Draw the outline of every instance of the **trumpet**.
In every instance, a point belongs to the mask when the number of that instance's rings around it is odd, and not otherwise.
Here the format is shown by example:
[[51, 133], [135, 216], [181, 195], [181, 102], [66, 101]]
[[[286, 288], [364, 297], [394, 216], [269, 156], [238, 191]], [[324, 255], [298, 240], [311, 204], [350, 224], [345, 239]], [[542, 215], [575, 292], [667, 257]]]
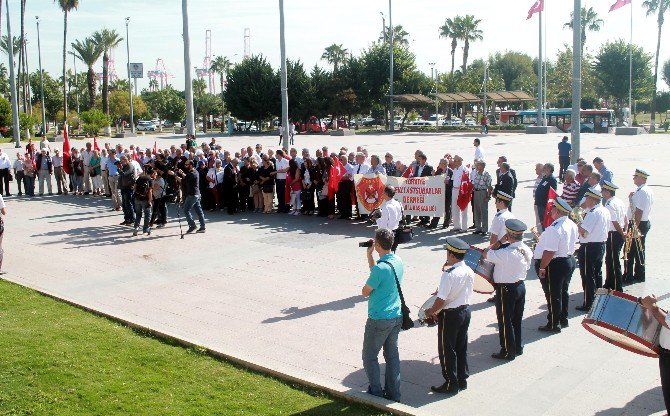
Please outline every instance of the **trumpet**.
[[624, 237], [624, 245], [622, 259], [626, 262], [634, 243], [640, 258], [640, 265], [644, 266], [645, 261], [643, 256], [641, 235], [639, 229], [632, 220], [629, 226]]
[[538, 231], [537, 226], [533, 226], [530, 231], [533, 235], [534, 242], [531, 248], [532, 250], [533, 251], [534, 251], [536, 246], [539, 241], [540, 237], [540, 233]]
[[569, 218], [579, 226], [583, 221], [586, 214], [586, 211], [582, 208], [578, 206], [576, 206], [571, 210], [569, 214]]

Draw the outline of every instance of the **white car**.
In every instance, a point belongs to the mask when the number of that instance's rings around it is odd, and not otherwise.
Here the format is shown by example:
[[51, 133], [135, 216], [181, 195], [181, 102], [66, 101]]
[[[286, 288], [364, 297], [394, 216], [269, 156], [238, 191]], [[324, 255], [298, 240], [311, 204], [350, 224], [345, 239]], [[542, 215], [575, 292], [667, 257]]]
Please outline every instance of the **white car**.
[[157, 128], [155, 124], [151, 121], [139, 121], [137, 127], [137, 131], [156, 131]]
[[424, 120], [416, 120], [410, 123], [411, 126], [434, 126], [435, 123], [433, 122], [428, 121]]
[[453, 118], [444, 120], [443, 123], [444, 126], [459, 126], [462, 124], [462, 120], [461, 119], [457, 117], [453, 117]]
[[465, 127], [466, 126], [472, 127], [477, 126], [475, 119], [471, 117], [466, 117], [464, 123]]

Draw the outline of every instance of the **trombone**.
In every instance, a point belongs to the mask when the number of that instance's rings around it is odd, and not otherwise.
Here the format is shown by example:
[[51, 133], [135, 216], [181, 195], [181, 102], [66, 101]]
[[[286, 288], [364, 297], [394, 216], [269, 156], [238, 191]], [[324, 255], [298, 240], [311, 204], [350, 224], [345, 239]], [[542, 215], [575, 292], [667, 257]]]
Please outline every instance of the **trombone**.
[[538, 231], [537, 226], [533, 226], [530, 231], [533, 235], [534, 242], [532, 245], [531, 250], [534, 252], [537, 245], [540, 239], [540, 234]]
[[641, 267], [645, 265], [644, 252], [643, 253], [642, 238], [638, 226], [636, 226], [634, 221], [631, 221], [624, 237], [624, 243], [623, 254], [622, 258], [624, 261], [624, 267], [626, 268], [628, 257], [633, 246], [634, 243], [636, 250], [639, 254], [640, 262]]

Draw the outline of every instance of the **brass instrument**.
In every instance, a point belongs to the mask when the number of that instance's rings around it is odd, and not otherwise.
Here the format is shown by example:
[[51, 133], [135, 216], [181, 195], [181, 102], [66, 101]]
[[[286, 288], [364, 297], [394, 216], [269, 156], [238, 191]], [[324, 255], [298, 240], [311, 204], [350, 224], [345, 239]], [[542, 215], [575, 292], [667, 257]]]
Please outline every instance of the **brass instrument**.
[[[641, 235], [639, 229], [632, 220], [626, 232], [624, 237], [624, 241], [623, 254], [622, 259], [626, 262], [633, 245], [635, 244], [637, 251], [640, 255], [640, 265], [644, 266], [645, 261], [643, 255]], [[626, 267], [626, 263], [624, 263], [624, 267]]]
[[538, 242], [539, 242], [540, 237], [540, 233], [538, 231], [537, 226], [533, 226], [530, 231], [533, 235], [534, 242], [532, 245], [531, 250], [534, 251]]
[[586, 214], [586, 211], [582, 208], [578, 206], [576, 206], [571, 210], [569, 214], [569, 218], [579, 226], [583, 221]]

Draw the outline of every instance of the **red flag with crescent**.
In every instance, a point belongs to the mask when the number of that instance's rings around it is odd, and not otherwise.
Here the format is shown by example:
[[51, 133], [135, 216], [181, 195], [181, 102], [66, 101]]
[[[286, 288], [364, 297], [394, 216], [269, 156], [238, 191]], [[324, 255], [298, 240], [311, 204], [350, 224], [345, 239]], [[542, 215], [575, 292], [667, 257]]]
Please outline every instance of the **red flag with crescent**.
[[64, 172], [68, 174], [72, 174], [71, 163], [71, 150], [69, 140], [68, 130], [68, 126], [65, 122], [63, 132], [63, 151], [62, 156], [63, 168]]
[[345, 168], [337, 157], [332, 158], [333, 164], [330, 168], [328, 186], [328, 198], [333, 199], [339, 188], [339, 183], [346, 172]]
[[470, 179], [468, 170], [464, 170], [462, 177], [457, 203], [458, 206], [461, 211], [465, 210], [472, 199], [473, 185]]
[[610, 7], [609, 12], [611, 12], [623, 7], [626, 5], [631, 4], [632, 2], [632, 0], [617, 0], [615, 4], [614, 4]]
[[555, 190], [551, 187], [549, 187], [547, 203], [545, 209], [543, 221], [543, 228], [546, 228], [550, 226], [554, 220], [551, 216], [551, 212], [553, 204], [557, 197]]
[[544, 0], [536, 0], [532, 7], [530, 9], [528, 13], [527, 20], [532, 18], [534, 14], [538, 13], [543, 11], [544, 7]]
[[94, 135], [93, 149], [99, 151], [100, 149], [97, 142], [97, 139]]

